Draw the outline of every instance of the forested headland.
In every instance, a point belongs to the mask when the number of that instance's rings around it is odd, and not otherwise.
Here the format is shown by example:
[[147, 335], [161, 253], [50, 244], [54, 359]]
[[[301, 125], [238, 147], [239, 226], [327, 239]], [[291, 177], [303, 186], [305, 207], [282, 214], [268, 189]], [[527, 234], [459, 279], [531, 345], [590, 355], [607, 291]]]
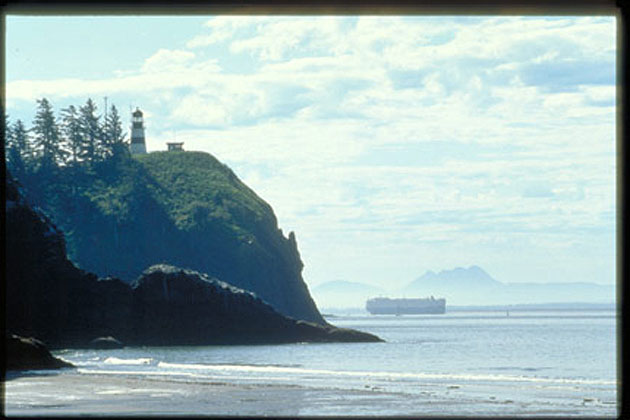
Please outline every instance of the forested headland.
[[182, 152], [156, 152], [131, 156], [119, 114], [114, 105], [101, 116], [91, 98], [82, 106], [63, 109], [57, 117], [49, 100], [39, 99], [32, 126], [28, 129], [22, 121], [9, 122], [7, 128], [7, 166], [11, 174], [23, 187], [27, 201], [40, 208], [63, 233], [69, 258], [78, 267], [104, 277], [113, 276], [130, 283], [151, 265], [163, 263], [198, 271], [254, 293], [285, 315], [324, 324], [301, 276], [303, 265], [298, 250], [295, 236], [292, 232], [287, 236], [280, 230], [272, 207], [236, 177], [231, 169], [208, 153], [190, 151]]

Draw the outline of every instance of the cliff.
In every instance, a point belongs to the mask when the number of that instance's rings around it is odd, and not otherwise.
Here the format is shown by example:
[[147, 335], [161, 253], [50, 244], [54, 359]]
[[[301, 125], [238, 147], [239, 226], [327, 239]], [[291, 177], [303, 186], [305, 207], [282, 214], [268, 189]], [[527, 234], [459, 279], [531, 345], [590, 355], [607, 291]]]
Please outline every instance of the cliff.
[[24, 199], [17, 184], [8, 176], [6, 187], [6, 325], [8, 333], [37, 338], [53, 348], [90, 346], [96, 337], [114, 337], [129, 345], [245, 344], [260, 343], [351, 341], [381, 341], [376, 337], [369, 334], [301, 321], [284, 316], [254, 294], [198, 272], [162, 265], [149, 268], [130, 285], [115, 278], [97, 278], [94, 274], [78, 269], [66, 258], [64, 236], [41, 211], [32, 208]]
[[32, 176], [24, 181], [29, 200], [40, 206], [65, 235], [70, 259], [81, 268], [101, 276], [112, 276], [130, 283], [151, 265], [162, 263], [183, 267], [209, 274], [235, 286], [253, 292], [283, 314], [298, 319], [325, 324], [311, 297], [301, 274], [303, 266], [293, 232], [285, 237], [270, 206], [239, 180], [229, 168], [207, 153], [193, 152], [155, 152], [133, 158], [127, 157], [106, 162], [89, 168], [63, 167], [45, 177]]
[[44, 213], [28, 204], [14, 181], [8, 176], [6, 184], [5, 246], [6, 260], [6, 303], [5, 316], [7, 332], [39, 339], [49, 345], [60, 346], [70, 345], [106, 335], [110, 335], [111, 325], [124, 325], [129, 315], [125, 308], [130, 307], [131, 295], [129, 286], [119, 280], [111, 279], [99, 280], [95, 275], [76, 268], [66, 257], [64, 236], [51, 222]]

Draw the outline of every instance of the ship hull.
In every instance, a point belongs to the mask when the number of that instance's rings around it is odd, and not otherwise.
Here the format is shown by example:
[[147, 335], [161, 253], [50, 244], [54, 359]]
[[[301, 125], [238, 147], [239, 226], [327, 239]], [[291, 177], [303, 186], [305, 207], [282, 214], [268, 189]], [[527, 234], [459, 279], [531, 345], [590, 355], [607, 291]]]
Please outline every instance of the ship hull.
[[376, 298], [366, 301], [366, 310], [372, 314], [377, 315], [385, 315], [389, 314], [400, 315], [429, 314], [445, 314], [445, 299], [400, 299]]

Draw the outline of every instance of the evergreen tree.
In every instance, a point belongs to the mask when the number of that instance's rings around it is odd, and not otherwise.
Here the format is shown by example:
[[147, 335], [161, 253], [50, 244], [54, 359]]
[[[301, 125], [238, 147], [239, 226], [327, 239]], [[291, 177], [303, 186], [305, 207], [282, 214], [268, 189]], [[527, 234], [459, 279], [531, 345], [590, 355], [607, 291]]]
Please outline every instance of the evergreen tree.
[[105, 144], [108, 151], [108, 155], [113, 156], [118, 156], [128, 151], [127, 145], [124, 140], [125, 138], [125, 133], [123, 132], [122, 123], [116, 107], [112, 104], [110, 111], [105, 120], [104, 133]]
[[83, 140], [81, 123], [79, 113], [73, 105], [71, 105], [67, 108], [62, 110], [62, 131], [65, 137], [65, 141], [70, 157], [70, 162], [75, 165], [79, 162], [81, 149]]
[[[9, 170], [15, 174], [14, 166], [16, 162], [15, 159], [16, 156], [15, 152], [18, 151], [15, 145], [14, 137], [12, 128], [9, 123], [9, 117], [6, 115], [4, 115], [3, 125], [4, 129], [4, 142], [5, 162]], [[17, 156], [19, 156], [18, 152]]]
[[5, 114], [3, 114], [3, 122], [2, 120], [4, 131], [4, 139], [5, 149], [6, 151], [11, 143], [10, 133], [11, 135], [11, 128], [9, 122], [9, 116]]
[[3, 112], [2, 127], [4, 129], [3, 133], [4, 133], [5, 147], [5, 149], [8, 143], [8, 134], [10, 130], [9, 120], [9, 116]]
[[29, 172], [30, 172], [32, 163], [32, 157], [30, 141], [28, 131], [20, 119], [19, 119], [11, 126], [10, 133], [12, 146], [9, 150], [10, 158], [12, 162], [14, 174], [16, 177], [21, 178]]
[[22, 121], [18, 119], [13, 125], [12, 129], [12, 133], [14, 141], [24, 160], [27, 160], [31, 158], [31, 147], [28, 132]]
[[96, 115], [97, 107], [90, 97], [84, 106], [80, 107], [80, 115], [79, 119], [80, 127], [80, 131], [82, 139], [79, 155], [83, 159], [90, 164], [96, 162], [99, 158], [101, 153], [102, 130], [99, 121], [100, 117]]
[[58, 162], [63, 162], [67, 153], [62, 147], [60, 143], [60, 132], [53, 111], [52, 106], [46, 98], [37, 100], [38, 106], [38, 110], [34, 120], [34, 125], [32, 129], [34, 136], [34, 144], [36, 152], [38, 153], [42, 169], [47, 170], [54, 168]]

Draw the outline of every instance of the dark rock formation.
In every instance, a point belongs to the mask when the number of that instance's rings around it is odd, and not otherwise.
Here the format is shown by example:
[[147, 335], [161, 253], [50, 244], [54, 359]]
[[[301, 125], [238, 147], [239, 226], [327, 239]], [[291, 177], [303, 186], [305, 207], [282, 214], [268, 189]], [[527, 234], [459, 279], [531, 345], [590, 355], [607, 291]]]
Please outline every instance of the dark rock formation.
[[338, 328], [331, 325], [323, 327], [317, 324], [310, 323], [305, 321], [297, 321], [302, 330], [301, 334], [305, 337], [311, 337], [302, 341], [319, 342], [382, 342], [383, 340], [374, 335], [356, 330], [344, 328]]
[[365, 342], [380, 341], [377, 337], [365, 333], [296, 320], [283, 316], [272, 307], [252, 293], [232, 286], [217, 279], [213, 279], [204, 274], [167, 265], [157, 265], [148, 269], [134, 282], [134, 302], [132, 312], [132, 323], [134, 330], [134, 339], [139, 343], [158, 345], [171, 344], [241, 344], [308, 341], [313, 342], [324, 342], [329, 341], [344, 342], [361, 341]]
[[99, 279], [94, 275], [78, 269], [66, 258], [64, 237], [41, 211], [33, 208], [24, 200], [17, 183], [7, 176], [6, 187], [6, 234], [5, 238], [6, 260], [6, 322], [7, 330], [22, 336], [37, 337], [53, 347], [85, 345], [95, 337], [115, 335], [128, 332], [128, 324], [132, 299], [132, 291], [128, 285], [116, 279]]
[[34, 370], [55, 369], [75, 366], [51, 355], [44, 343], [39, 340], [32, 338], [26, 338], [11, 334], [6, 336], [5, 342], [6, 342], [7, 359], [6, 370]]
[[41, 212], [30, 207], [24, 200], [16, 183], [9, 178], [7, 184], [6, 221], [6, 330], [17, 335], [36, 337], [46, 342], [51, 348], [70, 347], [86, 347], [94, 337], [115, 337], [128, 345], [240, 344], [312, 341], [380, 341], [376, 336], [355, 331], [338, 329], [332, 326], [298, 321], [280, 314], [268, 304], [253, 294], [197, 272], [162, 265], [150, 268], [131, 286], [115, 278], [99, 279], [94, 275], [78, 269], [66, 258], [63, 236]]
[[110, 336], [106, 337], [100, 337], [93, 340], [88, 343], [88, 348], [95, 349], [119, 349], [124, 347], [124, 344], [115, 338]]

